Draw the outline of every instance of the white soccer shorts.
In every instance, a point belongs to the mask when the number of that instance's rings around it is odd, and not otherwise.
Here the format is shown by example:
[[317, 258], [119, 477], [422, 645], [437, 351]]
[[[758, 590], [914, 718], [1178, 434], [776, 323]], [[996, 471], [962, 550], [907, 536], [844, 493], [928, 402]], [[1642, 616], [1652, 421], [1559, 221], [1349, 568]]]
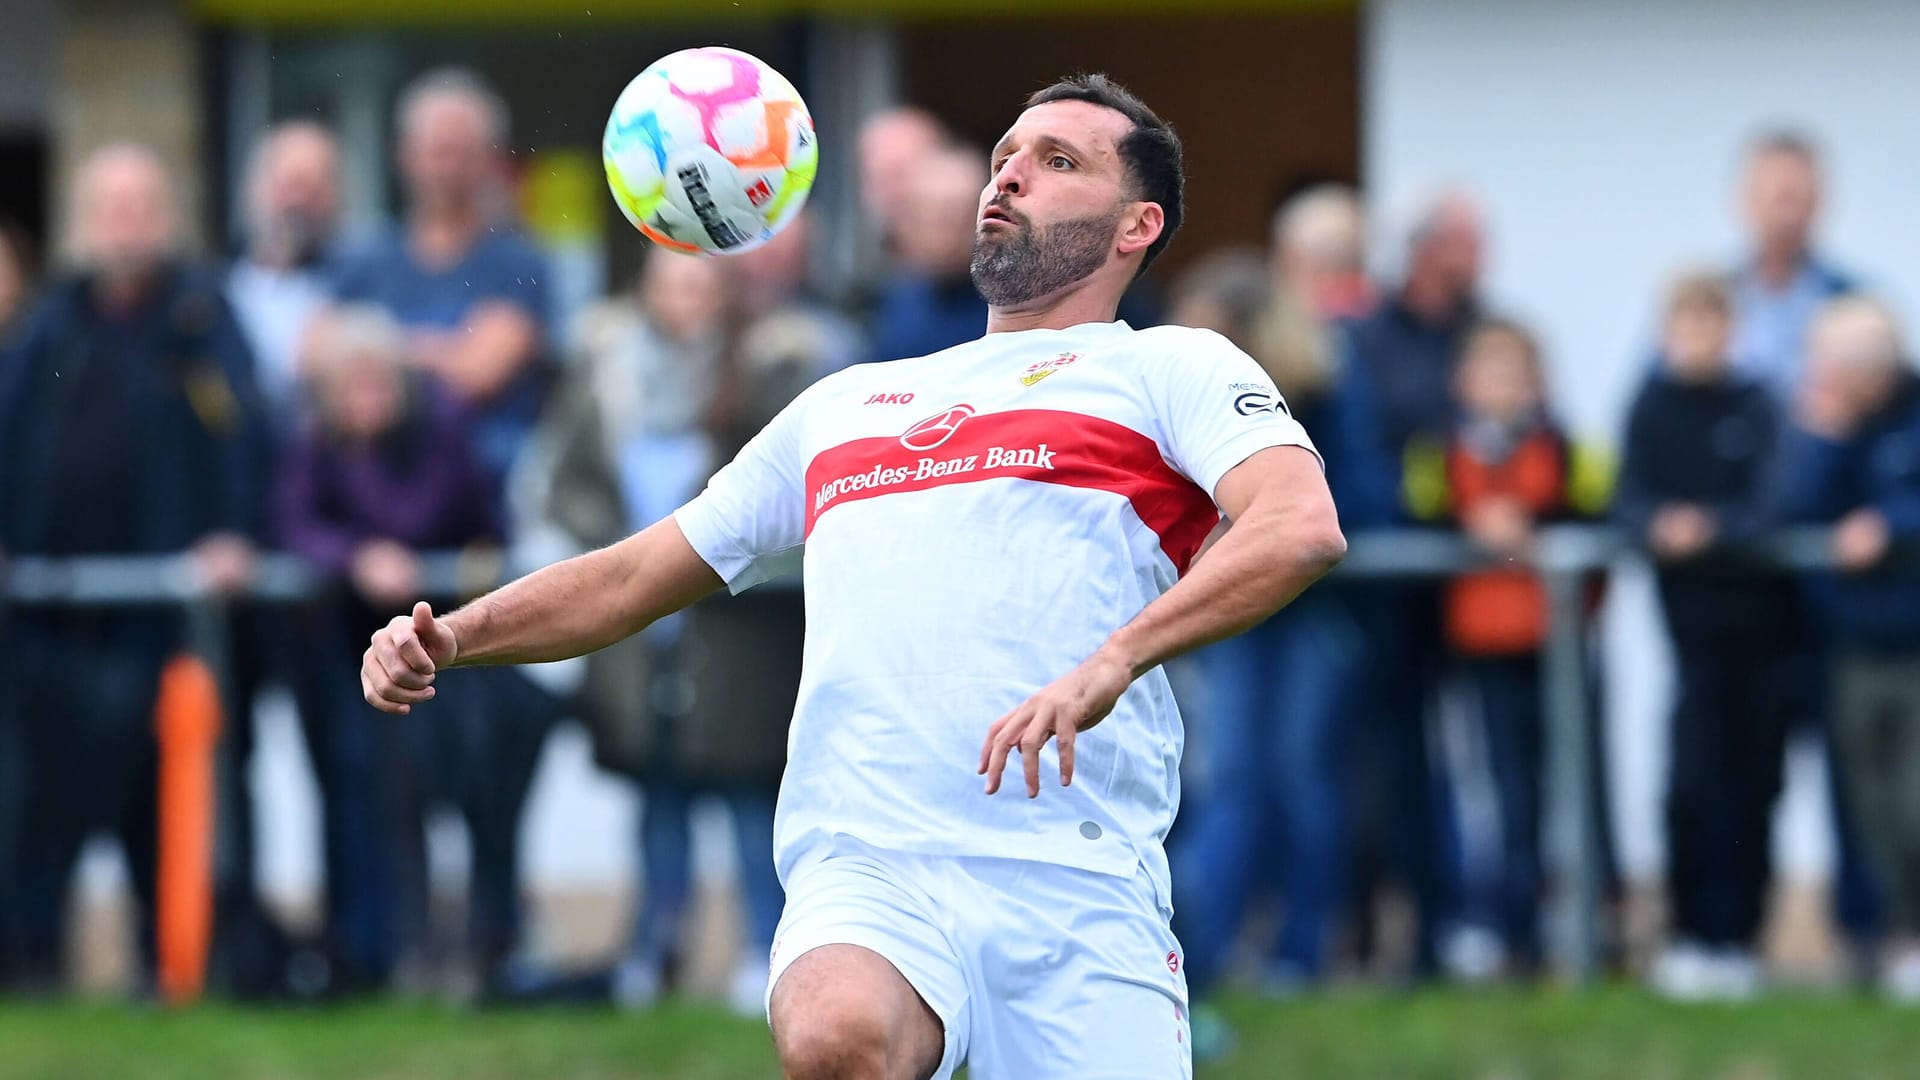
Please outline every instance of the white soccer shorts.
[[825, 855], [809, 857], [793, 875], [772, 955], [768, 999], [786, 969], [812, 949], [834, 944], [861, 945], [890, 961], [945, 1025], [945, 1049], [935, 1080], [948, 1080], [963, 1062], [974, 1080], [1190, 1080], [1192, 1073], [1187, 993], [1180, 952], [1169, 926], [1170, 912], [1158, 899], [1145, 870], [1127, 878], [1025, 860], [884, 852], [843, 837]]

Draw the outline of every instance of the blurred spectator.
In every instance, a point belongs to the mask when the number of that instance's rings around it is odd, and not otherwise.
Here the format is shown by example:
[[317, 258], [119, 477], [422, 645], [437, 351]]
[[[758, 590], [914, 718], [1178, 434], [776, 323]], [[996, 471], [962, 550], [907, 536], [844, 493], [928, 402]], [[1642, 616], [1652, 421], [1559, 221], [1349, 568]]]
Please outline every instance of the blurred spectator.
[[1759, 988], [1761, 971], [1755, 952], [1771, 878], [1772, 811], [1781, 787], [1786, 736], [1806, 673], [1794, 647], [1798, 610], [1791, 581], [1746, 573], [1720, 549], [1756, 538], [1767, 518], [1780, 424], [1779, 411], [1768, 388], [1752, 375], [1735, 370], [1730, 349], [1732, 296], [1723, 278], [1696, 273], [1681, 277], [1668, 292], [1660, 363], [1640, 392], [1629, 417], [1617, 513], [1619, 520], [1656, 560], [1661, 605], [1674, 650], [1678, 689], [1671, 719], [1665, 825], [1672, 942], [1656, 959], [1650, 978], [1659, 992], [1683, 1000], [1748, 996]]
[[[18, 911], [19, 855], [28, 769], [21, 722], [10, 702], [0, 695], [0, 991], [14, 983], [22, 950]], [[5, 379], [6, 346], [28, 312], [33, 275], [26, 235], [9, 221], [0, 220], [0, 382]], [[13, 685], [8, 673], [9, 658], [0, 650], [0, 682]], [[0, 607], [0, 640], [7, 635], [5, 610]]]
[[[743, 1011], [762, 1008], [770, 948], [784, 898], [771, 861], [774, 798], [784, 760], [785, 733], [796, 695], [804, 617], [796, 590], [760, 596], [715, 597], [591, 658], [582, 705], [595, 734], [598, 760], [640, 782], [645, 798], [640, 843], [645, 886], [626, 955], [615, 976], [614, 993], [623, 1004], [645, 1007], [667, 991], [686, 944], [691, 893], [691, 804], [708, 796], [725, 802], [733, 819], [746, 915], [746, 948], [737, 959], [732, 998]], [[550, 498], [553, 516], [584, 545], [602, 545], [665, 517], [698, 492], [708, 476], [825, 367], [844, 362], [831, 335], [808, 331], [782, 293], [769, 287], [803, 235], [732, 262], [652, 252], [633, 300], [612, 302], [583, 321], [584, 352], [547, 424], [557, 446]], [[741, 328], [735, 275], [743, 265], [758, 282], [756, 302], [771, 306], [760, 322]], [[761, 333], [768, 320], [785, 318], [789, 329]]]
[[4, 347], [30, 310], [35, 274], [32, 246], [25, 232], [12, 222], [0, 218], [0, 347]]
[[882, 286], [873, 315], [874, 356], [882, 361], [924, 356], [981, 336], [986, 324], [987, 306], [972, 286], [970, 266], [980, 200], [988, 179], [985, 159], [972, 149], [949, 149], [917, 161], [900, 195], [894, 246], [898, 256], [895, 274]]
[[[1205, 1060], [1223, 1052], [1224, 1024], [1205, 1003], [1231, 962], [1230, 950], [1242, 934], [1251, 902], [1275, 884], [1283, 917], [1278, 937], [1261, 957], [1261, 985], [1270, 992], [1294, 993], [1325, 975], [1344, 899], [1346, 834], [1345, 721], [1361, 650], [1358, 632], [1337, 593], [1314, 591], [1258, 627], [1202, 651], [1196, 658], [1204, 687], [1191, 707], [1195, 781], [1174, 836], [1178, 933], [1185, 948], [1188, 985], [1200, 1005], [1193, 1016], [1194, 1053]], [[1342, 417], [1329, 339], [1310, 315], [1298, 324], [1309, 332], [1299, 337], [1259, 333], [1275, 324], [1275, 307], [1300, 304], [1293, 292], [1302, 279], [1272, 271], [1260, 253], [1227, 250], [1201, 258], [1175, 282], [1171, 318], [1178, 324], [1216, 330], [1252, 353], [1276, 379], [1290, 410], [1325, 449], [1331, 470]], [[1296, 263], [1283, 240], [1274, 261]]]
[[[263, 505], [262, 416], [246, 343], [212, 273], [184, 262], [170, 175], [158, 156], [141, 145], [115, 144], [93, 153], [79, 169], [73, 193], [72, 244], [81, 269], [51, 286], [0, 369], [0, 551], [64, 556], [192, 551], [203, 579], [218, 590], [239, 587], [248, 578]], [[125, 849], [139, 906], [139, 971], [149, 978], [154, 960], [153, 898], [156, 850], [155, 699], [160, 668], [183, 643], [178, 617], [170, 612], [35, 609], [12, 614], [8, 647], [15, 670], [8, 692], [19, 718], [27, 765], [19, 896], [24, 978], [43, 985], [57, 979], [64, 944], [68, 879], [83, 843], [96, 828], [114, 831]]]
[[277, 511], [287, 546], [345, 582], [347, 589], [327, 658], [334, 695], [322, 770], [334, 781], [327, 812], [342, 844], [328, 868], [333, 944], [345, 987], [383, 983], [423, 940], [427, 901], [423, 836], [429, 802], [449, 799], [467, 816], [474, 855], [470, 938], [483, 963], [499, 964], [511, 947], [518, 926], [517, 830], [520, 791], [490, 781], [520, 771], [513, 758], [537, 754], [539, 728], [514, 717], [511, 699], [498, 693], [506, 672], [488, 668], [448, 672], [436, 682], [433, 706], [396, 724], [364, 707], [354, 675], [362, 643], [373, 631], [423, 597], [442, 607], [458, 600], [447, 593], [427, 594], [420, 553], [500, 545], [503, 536], [487, 472], [471, 448], [461, 409], [411, 366], [407, 340], [398, 323], [377, 306], [353, 305], [332, 310], [314, 329], [310, 366], [315, 392], [315, 423], [294, 448], [279, 483]]
[[[1345, 325], [1345, 357], [1377, 406], [1379, 447], [1386, 456], [1377, 484], [1396, 493], [1401, 515], [1433, 520], [1444, 510], [1443, 452], [1455, 419], [1452, 390], [1455, 361], [1462, 341], [1477, 319], [1483, 233], [1479, 205], [1464, 192], [1448, 191], [1421, 205], [1403, 245], [1403, 275], [1372, 313]], [[1457, 843], [1453, 830], [1452, 803], [1428, 726], [1442, 661], [1438, 591], [1430, 585], [1383, 584], [1356, 590], [1373, 666], [1395, 677], [1368, 683], [1361, 711], [1373, 728], [1372, 737], [1360, 740], [1366, 784], [1363, 804], [1403, 885], [1410, 891], [1416, 912], [1414, 970], [1425, 975], [1437, 969], [1441, 931], [1452, 916], [1450, 894]]]
[[1273, 268], [1281, 295], [1293, 295], [1321, 320], [1358, 319], [1372, 311], [1375, 301], [1373, 286], [1365, 271], [1365, 218], [1357, 193], [1344, 185], [1328, 183], [1314, 186], [1289, 199], [1276, 213], [1272, 232], [1275, 255]]
[[[1832, 298], [1854, 292], [1856, 281], [1815, 252], [1815, 232], [1822, 194], [1821, 164], [1815, 142], [1800, 132], [1781, 130], [1762, 134], [1749, 145], [1744, 181], [1743, 206], [1752, 251], [1735, 273], [1735, 321], [1733, 353], [1736, 364], [1766, 385], [1784, 411], [1794, 399], [1801, 380], [1807, 331], [1817, 312]], [[1828, 741], [1829, 785], [1837, 851], [1834, 914], [1856, 952], [1865, 952], [1879, 930], [1881, 902], [1859, 847], [1844, 793], [1852, 786], [1844, 779], [1816, 679], [1810, 677], [1795, 706], [1797, 720], [1816, 729]], [[1807, 640], [1803, 633], [1796, 665], [1814, 670], [1822, 665], [1823, 643]]]
[[860, 194], [863, 212], [878, 226], [888, 252], [896, 251], [896, 239], [904, 231], [902, 218], [914, 179], [924, 162], [949, 149], [953, 138], [941, 122], [923, 108], [901, 106], [883, 110], [867, 118], [861, 125], [857, 148]]
[[[1294, 986], [1323, 975], [1344, 896], [1346, 769], [1343, 730], [1362, 644], [1343, 589], [1325, 582], [1267, 623], [1201, 654], [1209, 708], [1200, 709], [1203, 789], [1186, 812], [1181, 832], [1183, 876], [1192, 875], [1180, 907], [1190, 986], [1202, 993], [1224, 964], [1250, 894], [1277, 871], [1286, 922], [1265, 967], [1270, 987]], [[1224, 250], [1201, 259], [1181, 277], [1173, 292], [1175, 322], [1217, 330], [1247, 349], [1275, 381], [1292, 411], [1327, 455], [1329, 479], [1348, 530], [1382, 523], [1392, 512], [1366, 386], [1339, 365], [1330, 322], [1355, 295], [1351, 280], [1330, 288], [1359, 254], [1329, 240], [1340, 233], [1359, 243], [1358, 205], [1344, 189], [1319, 189], [1287, 204], [1276, 217], [1273, 254]]]
[[1902, 1002], [1920, 1003], [1920, 781], [1920, 581], [1912, 571], [1884, 565], [1891, 550], [1920, 538], [1920, 377], [1909, 368], [1895, 321], [1883, 307], [1866, 299], [1841, 299], [1822, 310], [1809, 330], [1808, 367], [1797, 404], [1797, 432], [1788, 445], [1783, 500], [1789, 515], [1800, 520], [1835, 524], [1831, 552], [1839, 571], [1819, 579], [1816, 595], [1834, 656], [1831, 691], [1834, 738], [1863, 847], [1890, 904], [1891, 941], [1881, 979], [1886, 994]]
[[[1375, 311], [1349, 324], [1347, 342], [1350, 358], [1372, 385], [1380, 409], [1385, 445], [1398, 462], [1419, 443], [1430, 452], [1447, 441], [1453, 419], [1452, 377], [1460, 347], [1479, 315], [1479, 288], [1484, 244], [1483, 219], [1479, 204], [1465, 192], [1447, 191], [1421, 206], [1404, 241], [1403, 276]], [[1428, 477], [1418, 474], [1406, 478], [1416, 483], [1415, 490], [1401, 490], [1409, 511], [1421, 517], [1432, 511], [1434, 492], [1416, 486]]]
[[817, 287], [807, 273], [813, 226], [812, 213], [803, 211], [766, 245], [731, 260], [735, 271], [741, 319], [757, 333], [779, 336], [778, 351], [801, 355], [809, 382], [867, 358], [866, 346], [858, 325], [841, 313]]
[[[341, 302], [369, 301], [387, 309], [409, 333], [406, 355], [466, 412], [473, 450], [494, 481], [493, 500], [504, 501], [504, 477], [524, 447], [541, 409], [546, 373], [542, 363], [546, 314], [543, 260], [506, 218], [510, 203], [503, 152], [508, 135], [508, 112], [498, 95], [474, 74], [460, 69], [441, 69], [423, 75], [402, 91], [396, 111], [399, 166], [407, 203], [404, 227], [345, 265], [335, 290]], [[492, 831], [474, 842], [487, 847], [489, 881], [477, 880], [477, 914], [502, 921], [473, 928], [485, 964], [494, 964], [516, 934], [515, 869], [494, 860], [515, 857], [518, 816], [538, 755], [515, 747], [538, 747], [542, 723], [556, 719], [560, 704], [519, 670], [505, 669], [488, 683], [494, 695], [487, 709], [439, 710], [464, 750], [436, 758], [444, 793], [464, 801], [475, 827]]]
[[294, 436], [302, 413], [300, 355], [310, 320], [328, 301], [340, 210], [339, 153], [332, 134], [309, 122], [291, 122], [270, 130], [255, 149], [247, 178], [244, 253], [234, 264], [228, 281], [229, 296], [256, 352], [259, 382], [284, 440]]
[[499, 96], [476, 76], [461, 69], [443, 69], [421, 76], [402, 93], [397, 110], [398, 161], [407, 201], [405, 227], [345, 264], [336, 286], [341, 302], [370, 301], [389, 309], [411, 335], [409, 355], [475, 415], [474, 436], [483, 462], [497, 475], [505, 475], [538, 417], [542, 383], [540, 367], [546, 314], [542, 259], [504, 217], [508, 202], [502, 152], [508, 136], [508, 111]]
[[1821, 175], [1817, 148], [1809, 138], [1794, 131], [1777, 131], [1762, 135], [1752, 144], [1747, 157], [1743, 199], [1751, 250], [1735, 277], [1735, 320], [1733, 354], [1738, 365], [1769, 387], [1783, 404], [1790, 399], [1799, 380], [1806, 332], [1815, 314], [1829, 299], [1854, 290], [1852, 277], [1833, 267], [1814, 251], [1814, 233], [1821, 200]]
[[[270, 443], [277, 460], [300, 434], [307, 407], [301, 356], [310, 322], [328, 302], [339, 207], [339, 156], [332, 134], [310, 122], [291, 122], [270, 130], [254, 150], [245, 187], [246, 228], [243, 253], [228, 270], [226, 292], [257, 359], [256, 375], [270, 418]], [[326, 866], [337, 868], [344, 857], [329, 801], [335, 790], [322, 730], [328, 719], [318, 655], [321, 615], [309, 606], [246, 606], [235, 612], [229, 656], [229, 689], [235, 717], [250, 717], [252, 703], [269, 679], [285, 685], [293, 697], [322, 802], [321, 841]], [[246, 996], [273, 990], [287, 964], [285, 935], [265, 916], [249, 886], [229, 897], [220, 918], [231, 943], [230, 992]], [[237, 779], [226, 803], [232, 808], [236, 876], [250, 884], [254, 875], [254, 799]], [[256, 743], [253, 723], [234, 723], [227, 730], [237, 778], [249, 775]]]
[[[1486, 749], [1497, 806], [1500, 846], [1491, 869], [1468, 866], [1462, 926], [1448, 961], [1465, 977], [1488, 977], [1504, 969], [1526, 977], [1536, 973], [1541, 961], [1538, 914], [1543, 879], [1540, 849], [1542, 743], [1543, 737], [1541, 651], [1547, 635], [1547, 599], [1542, 583], [1528, 570], [1497, 568], [1467, 574], [1446, 585], [1442, 609], [1445, 638], [1470, 694]], [[1527, 329], [1500, 319], [1480, 322], [1465, 342], [1454, 381], [1460, 414], [1445, 453], [1447, 512], [1477, 547], [1501, 561], [1527, 557], [1538, 525], [1570, 515], [1575, 504], [1575, 450], [1547, 412], [1539, 344]]]

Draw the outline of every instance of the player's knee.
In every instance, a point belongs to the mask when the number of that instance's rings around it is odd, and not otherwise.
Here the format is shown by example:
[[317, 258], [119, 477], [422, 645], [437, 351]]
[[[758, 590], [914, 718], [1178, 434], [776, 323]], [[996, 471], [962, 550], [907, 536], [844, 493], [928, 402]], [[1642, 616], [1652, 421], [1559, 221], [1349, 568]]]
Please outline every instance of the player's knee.
[[852, 1002], [815, 1001], [780, 1018], [775, 1028], [775, 1042], [787, 1080], [888, 1080], [889, 1034], [881, 1018], [869, 1010], [852, 1007]]

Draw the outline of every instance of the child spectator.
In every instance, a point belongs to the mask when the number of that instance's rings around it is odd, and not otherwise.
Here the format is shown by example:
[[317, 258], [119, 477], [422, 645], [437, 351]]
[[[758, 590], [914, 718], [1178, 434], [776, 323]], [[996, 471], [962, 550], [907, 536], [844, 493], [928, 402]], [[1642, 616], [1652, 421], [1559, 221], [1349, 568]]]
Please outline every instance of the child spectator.
[[1753, 537], [1761, 527], [1780, 422], [1770, 389], [1755, 375], [1735, 371], [1731, 354], [1733, 296], [1720, 277], [1692, 273], [1677, 280], [1667, 298], [1660, 364], [1639, 394], [1628, 421], [1618, 518], [1656, 560], [1660, 599], [1675, 654], [1678, 689], [1670, 726], [1670, 766], [1665, 811], [1673, 942], [1655, 961], [1650, 976], [1656, 991], [1683, 1000], [1749, 997], [1760, 988], [1760, 968], [1754, 954], [1770, 878], [1772, 809], [1781, 787], [1785, 738], [1800, 694], [1791, 683], [1805, 668], [1797, 662], [1795, 585], [1745, 572], [1719, 549]]
[[[1477, 702], [1499, 810], [1501, 849], [1497, 873], [1468, 873], [1463, 930], [1450, 938], [1448, 963], [1463, 977], [1485, 977], [1505, 965], [1528, 974], [1540, 964], [1537, 912], [1542, 876], [1539, 845], [1542, 728], [1541, 651], [1547, 633], [1547, 603], [1542, 583], [1526, 569], [1494, 568], [1465, 575], [1448, 584], [1442, 599], [1443, 636]], [[1539, 346], [1527, 329], [1506, 320], [1482, 320], [1466, 338], [1453, 385], [1459, 416], [1445, 450], [1444, 467], [1450, 515], [1478, 546], [1503, 559], [1524, 558], [1530, 550], [1537, 524], [1569, 514], [1575, 467], [1572, 449], [1544, 406]]]
[[1894, 318], [1872, 300], [1847, 297], [1825, 307], [1810, 328], [1808, 366], [1797, 404], [1797, 429], [1788, 446], [1782, 501], [1795, 520], [1835, 524], [1830, 543], [1835, 572], [1818, 578], [1814, 593], [1833, 651], [1832, 716], [1841, 772], [1868, 856], [1890, 903], [1890, 941], [1881, 978], [1886, 995], [1903, 1003], [1920, 1004], [1920, 660], [1920, 578], [1885, 563], [1892, 546], [1920, 539], [1920, 378], [1908, 367]]

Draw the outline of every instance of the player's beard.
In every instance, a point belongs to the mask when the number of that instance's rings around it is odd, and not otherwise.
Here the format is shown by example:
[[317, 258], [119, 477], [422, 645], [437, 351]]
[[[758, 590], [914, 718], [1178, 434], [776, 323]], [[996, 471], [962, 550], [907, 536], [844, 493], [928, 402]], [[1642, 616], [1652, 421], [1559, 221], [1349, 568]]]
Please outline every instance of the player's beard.
[[1109, 213], [1070, 219], [1039, 227], [1010, 209], [1003, 210], [1013, 221], [1014, 229], [1004, 236], [984, 232], [976, 235], [970, 262], [970, 276], [977, 291], [991, 307], [1009, 307], [1029, 303], [1087, 278], [1106, 263], [1122, 210], [1117, 206]]

